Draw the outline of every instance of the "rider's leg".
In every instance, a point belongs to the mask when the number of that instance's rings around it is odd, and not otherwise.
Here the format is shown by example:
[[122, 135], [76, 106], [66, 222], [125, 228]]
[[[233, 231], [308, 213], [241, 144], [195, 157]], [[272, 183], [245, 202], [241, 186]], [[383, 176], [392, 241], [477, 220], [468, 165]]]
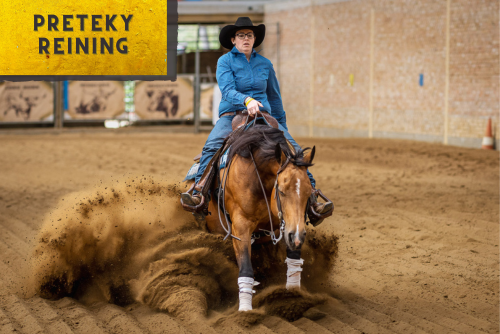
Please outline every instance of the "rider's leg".
[[232, 131], [232, 127], [231, 123], [234, 116], [223, 116], [218, 120], [207, 139], [202, 151], [202, 155], [200, 159], [200, 165], [197, 174], [195, 178], [195, 183], [198, 183], [208, 164], [213, 156], [219, 149], [222, 145], [225, 139]]
[[[296, 150], [298, 150], [300, 147], [296, 142], [285, 128], [280, 124], [279, 125], [279, 129], [284, 132], [285, 138], [293, 145]], [[307, 173], [310, 180], [312, 186], [315, 188], [316, 182], [312, 174], [307, 169]]]
[[[211, 159], [217, 151], [222, 145], [225, 138], [231, 133], [232, 129], [231, 123], [234, 116], [222, 116], [217, 122], [209, 135], [205, 144], [202, 151], [202, 155], [200, 159], [200, 165], [197, 174], [195, 178], [195, 182], [197, 184]], [[184, 202], [185, 203], [192, 206], [199, 205], [201, 198], [197, 196], [198, 191], [195, 189], [193, 192], [193, 196], [187, 193], [182, 194], [181, 196]]]

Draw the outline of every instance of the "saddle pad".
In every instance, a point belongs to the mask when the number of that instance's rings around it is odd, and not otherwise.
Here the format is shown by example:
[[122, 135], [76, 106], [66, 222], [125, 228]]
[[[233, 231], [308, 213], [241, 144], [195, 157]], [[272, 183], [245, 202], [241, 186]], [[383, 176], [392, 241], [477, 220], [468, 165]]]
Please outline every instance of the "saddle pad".
[[194, 180], [198, 171], [200, 164], [198, 163], [196, 163], [192, 165], [192, 166], [189, 170], [184, 180], [182, 181]]
[[226, 164], [229, 151], [229, 147], [223, 154], [221, 157], [219, 168], [220, 169], [222, 169], [226, 167]]

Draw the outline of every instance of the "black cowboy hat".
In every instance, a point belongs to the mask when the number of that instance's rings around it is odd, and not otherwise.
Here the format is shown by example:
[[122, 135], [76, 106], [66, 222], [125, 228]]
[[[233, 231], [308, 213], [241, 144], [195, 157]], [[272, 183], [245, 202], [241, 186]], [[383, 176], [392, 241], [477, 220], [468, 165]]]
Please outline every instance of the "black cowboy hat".
[[255, 35], [255, 41], [253, 47], [255, 48], [259, 46], [263, 42], [265, 35], [265, 25], [261, 24], [255, 27], [249, 17], [239, 17], [234, 25], [228, 25], [222, 28], [220, 32], [219, 39], [220, 43], [224, 48], [231, 49], [233, 48], [233, 43], [231, 42], [231, 38], [235, 37], [236, 31], [244, 29], [249, 29], [253, 31]]

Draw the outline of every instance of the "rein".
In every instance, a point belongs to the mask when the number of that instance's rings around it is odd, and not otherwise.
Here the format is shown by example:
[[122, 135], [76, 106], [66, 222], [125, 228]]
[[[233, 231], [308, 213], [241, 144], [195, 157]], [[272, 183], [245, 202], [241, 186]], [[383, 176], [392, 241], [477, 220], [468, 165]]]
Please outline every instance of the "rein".
[[276, 238], [273, 230], [272, 217], [270, 208], [266, 193], [258, 171], [256, 163], [252, 153], [249, 146], [250, 155], [252, 159], [255, 169], [266, 203], [268, 211], [270, 224], [270, 231], [260, 229], [265, 232], [268, 232], [274, 245], [276, 245], [282, 238], [285, 228], [286, 223], [283, 217], [281, 201], [279, 194], [278, 185], [278, 177], [280, 173], [284, 170], [290, 161], [289, 156], [283, 165], [281, 165], [277, 173], [275, 182], [274, 186], [275, 190], [275, 198], [277, 203], [279, 223], [279, 229], [280, 233], [278, 238]]
[[[223, 240], [226, 240], [229, 236], [237, 240], [241, 241], [241, 239], [237, 237], [232, 234], [231, 221], [229, 217], [225, 208], [225, 188], [228, 176], [229, 176], [229, 171], [233, 160], [227, 162], [227, 166], [224, 171], [221, 181], [219, 178], [219, 186], [218, 197], [217, 202], [219, 222], [226, 233], [226, 235]], [[250, 114], [248, 114], [245, 121], [244, 125], [236, 131], [244, 131], [249, 122]], [[221, 216], [221, 198], [222, 200], [222, 207], [224, 218], [226, 224], [225, 226], [223, 222]], [[222, 154], [219, 160], [219, 167], [221, 164], [222, 158]], [[228, 145], [228, 150], [230, 149], [230, 145]], [[219, 173], [216, 174], [219, 175]]]
[[[259, 174], [257, 166], [250, 147], [249, 148], [250, 156], [251, 156], [259, 181], [266, 203], [267, 208], [268, 210], [270, 226], [270, 230], [268, 231], [262, 229], [260, 230], [270, 235], [273, 245], [275, 245], [282, 239], [284, 232], [286, 223], [283, 217], [281, 202], [278, 189], [278, 177], [280, 173], [284, 170], [290, 161], [289, 156], [283, 165], [281, 165], [277, 172], [274, 188], [275, 188], [275, 198], [277, 203], [279, 223], [279, 229], [280, 233], [278, 238], [275, 237], [275, 234], [273, 229], [272, 218], [270, 207], [264, 187]], [[261, 115], [265, 118], [261, 112]], [[253, 126], [255, 126], [255, 120]]]

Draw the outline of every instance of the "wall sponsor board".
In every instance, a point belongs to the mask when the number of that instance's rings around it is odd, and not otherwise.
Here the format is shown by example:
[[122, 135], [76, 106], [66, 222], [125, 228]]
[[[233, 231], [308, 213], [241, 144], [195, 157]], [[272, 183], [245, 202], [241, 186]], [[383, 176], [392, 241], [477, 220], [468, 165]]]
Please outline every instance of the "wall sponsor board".
[[192, 80], [192, 76], [178, 76], [176, 82], [164, 81], [158, 81], [150, 82], [144, 81], [136, 83], [134, 95], [135, 113], [142, 119], [152, 120], [175, 119], [180, 119], [185, 118], [192, 114], [193, 110], [193, 101], [194, 95]]
[[[193, 80], [193, 76], [189, 75], [177, 76], [176, 82], [163, 81], [147, 82], [137, 82], [135, 87], [134, 96], [135, 112], [140, 119], [151, 120], [178, 119], [193, 119], [194, 95]], [[201, 119], [212, 119], [213, 91], [215, 84], [201, 84], [200, 109], [200, 115]]]
[[95, 0], [65, 1], [23, 0], [21, 1], [3, 1], [0, 16], [2, 24], [2, 37], [0, 41], [0, 80], [37, 80], [48, 78], [55, 80], [80, 79], [90, 80], [109, 79], [129, 80], [133, 79], [154, 80], [174, 80], [176, 75], [177, 21], [176, 23], [177, 0], [135, 0], [121, 1]]
[[211, 120], [212, 118], [214, 99], [214, 91], [215, 83], [202, 83], [200, 89], [201, 87], [200, 108], [201, 106], [200, 113], [200, 119]]
[[71, 81], [68, 86], [68, 115], [73, 119], [99, 120], [112, 118], [124, 112], [125, 110], [125, 100], [124, 102], [125, 92], [123, 82], [115, 81]]
[[42, 121], [49, 117], [53, 114], [53, 83], [44, 81], [36, 82], [6, 82], [0, 83], [0, 122], [37, 122]]

